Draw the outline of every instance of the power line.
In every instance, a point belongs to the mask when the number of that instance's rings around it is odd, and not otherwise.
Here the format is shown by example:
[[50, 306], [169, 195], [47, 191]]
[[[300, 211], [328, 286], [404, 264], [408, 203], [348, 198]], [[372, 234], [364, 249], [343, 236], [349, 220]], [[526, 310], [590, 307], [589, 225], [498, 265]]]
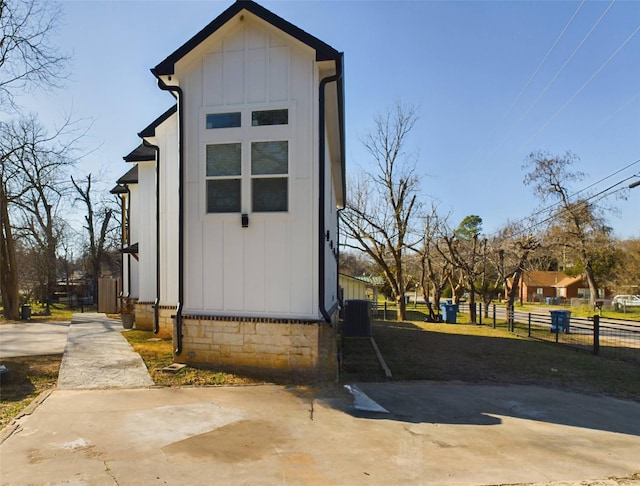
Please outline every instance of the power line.
[[[490, 139], [494, 135], [507, 117], [512, 111], [515, 106], [529, 87], [549, 57], [565, 34], [568, 29], [586, 2], [586, 0], [582, 0], [582, 1], [566, 24], [534, 71], [521, 89], [519, 93], [497, 123], [487, 139]], [[479, 148], [475, 155], [471, 158], [475, 160], [483, 148]]]
[[511, 135], [515, 129], [527, 116], [551, 87], [559, 76], [574, 57], [596, 28], [608, 13], [613, 6], [616, 0], [612, 0], [606, 9], [583, 38], [553, 77], [547, 84], [537, 97], [528, 108], [524, 114], [520, 117], [500, 144], [505, 142]]
[[[530, 221], [526, 227], [521, 230], [515, 232], [510, 236], [516, 236], [531, 232], [531, 230], [548, 222], [558, 217], [558, 211], [565, 211], [567, 208], [560, 208], [563, 202], [558, 202], [539, 210], [533, 214], [513, 223], [514, 225], [521, 224], [525, 224]], [[640, 177], [640, 174], [632, 174], [601, 191], [586, 198], [578, 203], [577, 209], [586, 204], [593, 199], [598, 198], [596, 201], [604, 198], [632, 187], [636, 187], [635, 183], [627, 186], [619, 188], [616, 191], [608, 192], [612, 189], [636, 177]], [[578, 195], [608, 179], [640, 163], [640, 159], [628, 164], [622, 168], [606, 176], [584, 188], [570, 195], [568, 199], [573, 199]], [[540, 221], [535, 221], [537, 215], [549, 213], [549, 216]], [[497, 231], [488, 236], [497, 235]]]
[[528, 145], [552, 122], [586, 87], [608, 64], [626, 45], [640, 30], [640, 26], [638, 26], [625, 40], [609, 57], [592, 75], [574, 94], [540, 129], [524, 144], [519, 148], [521, 150]]

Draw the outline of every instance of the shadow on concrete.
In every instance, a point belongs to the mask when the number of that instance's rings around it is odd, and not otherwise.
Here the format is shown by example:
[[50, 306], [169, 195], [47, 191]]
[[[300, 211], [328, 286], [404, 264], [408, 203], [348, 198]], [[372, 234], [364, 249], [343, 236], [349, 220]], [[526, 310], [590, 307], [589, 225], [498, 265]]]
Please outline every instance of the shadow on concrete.
[[[506, 417], [538, 421], [640, 436], [640, 402], [604, 396], [609, 393], [637, 399], [640, 395], [637, 382], [640, 371], [637, 366], [529, 340], [503, 338], [498, 335], [476, 335], [451, 332], [454, 328], [443, 328], [442, 332], [426, 330], [407, 322], [375, 322], [373, 331], [376, 342], [387, 364], [392, 370], [394, 381], [385, 383], [381, 369], [374, 370], [358, 369], [359, 363], [365, 368], [371, 366], [371, 360], [358, 356], [341, 379], [342, 384], [356, 383], [369, 397], [388, 410], [389, 414], [365, 412], [354, 409], [352, 402], [343, 398], [342, 403], [350, 403], [342, 410], [355, 416], [370, 419], [395, 420], [413, 423], [435, 423], [481, 425], [498, 425]], [[349, 363], [348, 346], [344, 360]]]

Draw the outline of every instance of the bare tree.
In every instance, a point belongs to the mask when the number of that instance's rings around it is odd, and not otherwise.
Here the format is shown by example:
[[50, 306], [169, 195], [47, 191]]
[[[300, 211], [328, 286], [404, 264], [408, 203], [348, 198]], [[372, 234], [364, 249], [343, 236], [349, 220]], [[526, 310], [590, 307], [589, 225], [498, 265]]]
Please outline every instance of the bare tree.
[[0, 0], [0, 106], [15, 108], [14, 100], [17, 93], [25, 93], [37, 88], [47, 88], [58, 87], [66, 76], [68, 57], [60, 54], [53, 44], [53, 38], [61, 15], [60, 6], [53, 2], [38, 0]]
[[413, 250], [418, 254], [420, 266], [420, 282], [422, 289], [424, 300], [430, 308], [430, 318], [434, 318], [432, 305], [436, 306], [435, 312], [437, 313], [440, 300], [443, 291], [449, 281], [449, 277], [451, 273], [451, 265], [441, 254], [437, 249], [442, 234], [446, 225], [446, 218], [441, 217], [438, 212], [436, 206], [432, 204], [430, 211], [425, 217], [425, 222], [421, 245]]
[[569, 151], [563, 156], [554, 156], [544, 152], [534, 152], [529, 155], [523, 168], [531, 170], [525, 175], [524, 184], [533, 186], [534, 193], [544, 203], [551, 201], [555, 204], [552, 208], [552, 216], [548, 221], [559, 230], [555, 234], [559, 237], [555, 244], [566, 246], [574, 251], [582, 267], [590, 292], [590, 304], [594, 305], [598, 295], [597, 271], [596, 266], [603, 243], [610, 242], [610, 229], [604, 223], [595, 206], [586, 198], [573, 198], [569, 187], [570, 183], [582, 181], [584, 173], [572, 169], [572, 165], [579, 161], [578, 157]]
[[469, 215], [463, 219], [456, 230], [452, 232], [446, 231], [442, 234], [443, 245], [437, 247], [439, 252], [449, 263], [453, 271], [458, 271], [460, 286], [469, 291], [470, 322], [477, 323], [475, 300], [476, 289], [475, 284], [482, 270], [481, 246], [478, 242], [481, 230], [482, 220], [478, 215]]
[[376, 172], [362, 172], [352, 184], [350, 192], [351, 196], [340, 216], [345, 232], [344, 246], [366, 252], [379, 266], [397, 303], [397, 320], [404, 320], [406, 316], [404, 295], [407, 289], [404, 256], [406, 249], [415, 245], [418, 241], [410, 241], [417, 207], [417, 193], [419, 178], [415, 173], [416, 158], [405, 152], [407, 140], [417, 121], [417, 106], [403, 106], [399, 101], [393, 108], [375, 117], [373, 130], [362, 141], [364, 147], [372, 158]]
[[[2, 183], [3, 190], [0, 194], [0, 206], [3, 210], [3, 227], [9, 227], [10, 231], [5, 231], [0, 245], [7, 250], [7, 259], [3, 257], [0, 266], [1, 273], [14, 271], [10, 266], [11, 258], [8, 252], [12, 246], [15, 253], [15, 244], [6, 237], [22, 237], [25, 246], [33, 248], [41, 255], [42, 261], [41, 268], [44, 275], [40, 299], [47, 303], [54, 292], [56, 283], [56, 269], [58, 241], [65, 224], [60, 214], [66, 192], [69, 186], [67, 182], [67, 169], [75, 163], [72, 154], [76, 140], [64, 137], [68, 132], [61, 130], [50, 136], [38, 122], [35, 115], [12, 122], [0, 124], [0, 150], [3, 154]], [[15, 281], [18, 277], [11, 275], [7, 280]], [[64, 127], [69, 128], [68, 122]]]
[[98, 279], [101, 275], [103, 264], [110, 262], [108, 250], [110, 245], [109, 234], [115, 229], [113, 225], [114, 208], [105, 203], [100, 204], [96, 207], [92, 198], [92, 177], [90, 173], [84, 182], [84, 187], [78, 183], [71, 176], [71, 181], [78, 195], [76, 200], [82, 202], [86, 206], [85, 224], [85, 228], [88, 234], [87, 256], [89, 272], [89, 276], [93, 283], [94, 292], [98, 287]]
[[[59, 6], [51, 2], [39, 0], [0, 0], [0, 111], [8, 108], [16, 112], [15, 96], [39, 88], [51, 88], [59, 85], [66, 75], [68, 58], [58, 53], [52, 41], [60, 14]], [[10, 204], [19, 199], [24, 191], [24, 187], [16, 189], [15, 181], [20, 177], [19, 168], [9, 162], [18, 154], [25, 149], [25, 141], [14, 138], [14, 123], [1, 123], [0, 128], [0, 289], [3, 301], [4, 314], [7, 319], [17, 319], [19, 315], [19, 291], [15, 241], [10, 218]]]

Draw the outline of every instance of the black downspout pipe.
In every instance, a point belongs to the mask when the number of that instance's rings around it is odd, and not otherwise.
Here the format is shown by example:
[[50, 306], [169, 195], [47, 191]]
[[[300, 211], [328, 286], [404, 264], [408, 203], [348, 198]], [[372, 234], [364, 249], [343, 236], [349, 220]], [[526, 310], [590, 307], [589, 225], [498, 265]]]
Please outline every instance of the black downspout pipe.
[[183, 192], [184, 182], [183, 169], [184, 153], [183, 130], [184, 126], [183, 117], [183, 92], [179, 86], [169, 86], [164, 83], [162, 79], [158, 78], [158, 85], [160, 89], [175, 93], [178, 103], [178, 115], [179, 173], [179, 181], [178, 196], [179, 200], [178, 215], [178, 301], [176, 312], [174, 335], [175, 341], [174, 352], [178, 357], [182, 352], [182, 315], [184, 291], [184, 275], [183, 266], [184, 248], [183, 239], [184, 211]]
[[154, 149], [156, 153], [156, 212], [155, 216], [156, 222], [156, 295], [154, 303], [154, 334], [158, 334], [160, 329], [159, 324], [159, 314], [160, 292], [161, 281], [160, 280], [160, 201], [160, 147], [150, 143], [143, 139], [143, 145]]
[[326, 289], [325, 288], [325, 234], [326, 230], [325, 215], [325, 143], [326, 139], [325, 126], [325, 88], [328, 83], [338, 81], [342, 75], [342, 68], [341, 63], [336, 60], [336, 74], [324, 78], [320, 81], [319, 90], [319, 210], [318, 214], [319, 218], [318, 238], [319, 260], [319, 309], [326, 323], [331, 323], [331, 318], [325, 306]]
[[[127, 236], [126, 240], [127, 248], [129, 248], [131, 244], [130, 231], [131, 231], [130, 220], [131, 215], [130, 213], [131, 201], [130, 190], [127, 184], [127, 206], [126, 210], [127, 218], [126, 222], [127, 228]], [[131, 296], [131, 253], [127, 253], [127, 297]]]

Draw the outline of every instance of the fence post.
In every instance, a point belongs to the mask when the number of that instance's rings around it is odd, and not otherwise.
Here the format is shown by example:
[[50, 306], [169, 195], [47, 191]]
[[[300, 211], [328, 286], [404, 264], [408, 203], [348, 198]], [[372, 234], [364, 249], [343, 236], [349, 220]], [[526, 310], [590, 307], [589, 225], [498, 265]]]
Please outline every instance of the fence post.
[[496, 305], [494, 302], [493, 307], [493, 327], [495, 330], [496, 326]]
[[383, 316], [383, 320], [387, 321], [387, 303], [386, 299], [384, 303]]
[[593, 318], [594, 327], [593, 328], [593, 354], [596, 355], [599, 353], [599, 324], [600, 316], [598, 315], [594, 315]]
[[478, 314], [479, 318], [479, 324], [482, 325], [482, 303], [478, 303], [479, 310]]
[[528, 313], [528, 337], [531, 337], [531, 313]]

